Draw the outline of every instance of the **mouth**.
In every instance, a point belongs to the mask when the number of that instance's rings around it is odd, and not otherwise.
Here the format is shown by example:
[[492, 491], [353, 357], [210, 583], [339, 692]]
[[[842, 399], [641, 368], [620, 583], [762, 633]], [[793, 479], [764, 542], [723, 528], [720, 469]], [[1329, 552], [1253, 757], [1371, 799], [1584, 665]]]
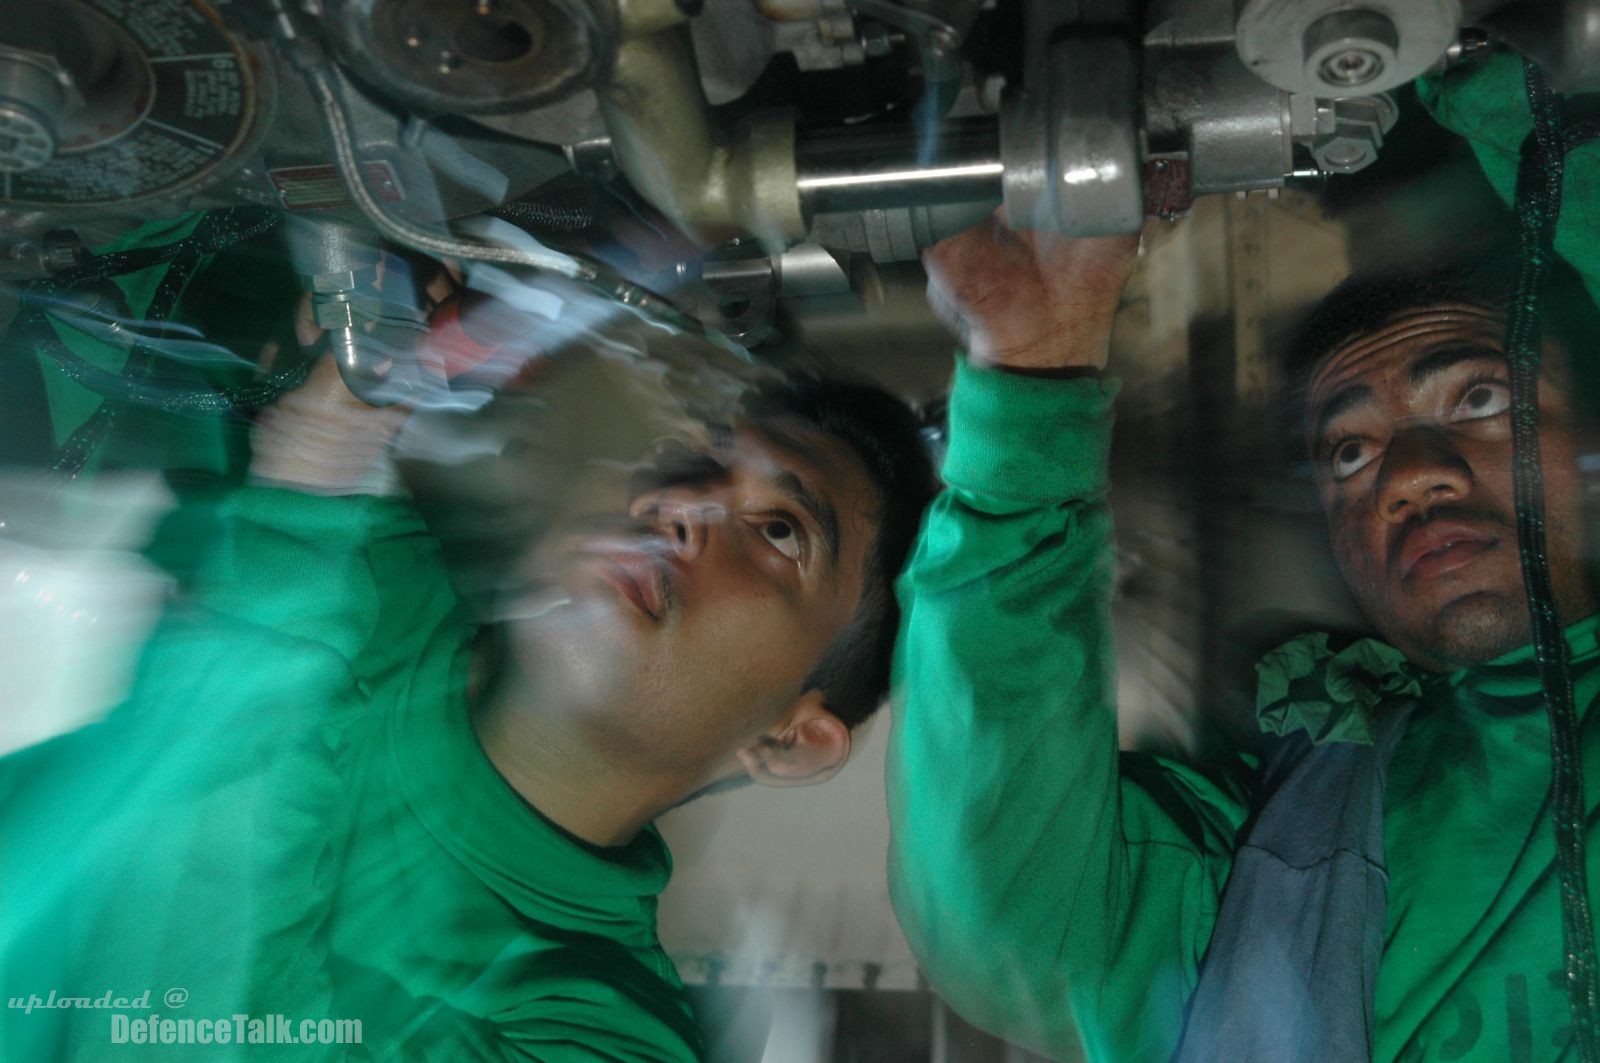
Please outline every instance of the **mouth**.
[[1428, 580], [1450, 573], [1471, 563], [1500, 546], [1500, 537], [1462, 522], [1435, 521], [1415, 526], [1399, 542], [1399, 558], [1403, 580]]
[[592, 555], [597, 562], [599, 578], [616, 590], [623, 599], [654, 622], [659, 622], [664, 615], [666, 598], [665, 587], [665, 575], [660, 564], [652, 556], [636, 553], [601, 553]]

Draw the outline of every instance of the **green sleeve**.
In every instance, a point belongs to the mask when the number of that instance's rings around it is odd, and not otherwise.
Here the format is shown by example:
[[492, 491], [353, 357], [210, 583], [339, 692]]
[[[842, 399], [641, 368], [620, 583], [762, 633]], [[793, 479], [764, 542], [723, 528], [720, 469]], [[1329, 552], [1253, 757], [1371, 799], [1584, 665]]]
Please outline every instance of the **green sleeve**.
[[163, 527], [154, 553], [185, 574], [183, 597], [209, 615], [252, 625], [286, 636], [319, 644], [347, 661], [364, 686], [414, 662], [430, 634], [456, 604], [437, 546], [416, 510], [404, 499], [371, 495], [321, 496], [278, 487], [252, 486], [231, 491], [203, 517], [181, 511]]
[[935, 502], [899, 591], [903, 607], [888, 785], [892, 827], [890, 878], [895, 909], [928, 978], [966, 1018], [1018, 1043], [1056, 1055], [1123, 1060], [1168, 1058], [1176, 1046], [1247, 800], [1242, 778], [1216, 778], [1156, 757], [1118, 754], [1109, 602], [1113, 576], [1111, 521], [1105, 503], [1113, 382], [1043, 380], [960, 366], [952, 395], [945, 493]]
[[[0, 887], [0, 970], [9, 986], [75, 986], [184, 987], [193, 994], [189, 1014], [278, 1013], [313, 1018], [334, 1017], [326, 932], [337, 856], [350, 807], [346, 760], [359, 752], [347, 735], [406, 689], [385, 673], [416, 653], [450, 602], [430, 578], [425, 554], [434, 548], [411, 509], [391, 499], [316, 497], [278, 489], [246, 488], [199, 512], [185, 506], [162, 529], [158, 552], [185, 561], [184, 588], [145, 646], [128, 699], [104, 721], [0, 761], [0, 864], [39, 869]], [[103, 1044], [103, 1013], [58, 1012], [0, 1033], [0, 1056], [45, 1059], [38, 1044]]]

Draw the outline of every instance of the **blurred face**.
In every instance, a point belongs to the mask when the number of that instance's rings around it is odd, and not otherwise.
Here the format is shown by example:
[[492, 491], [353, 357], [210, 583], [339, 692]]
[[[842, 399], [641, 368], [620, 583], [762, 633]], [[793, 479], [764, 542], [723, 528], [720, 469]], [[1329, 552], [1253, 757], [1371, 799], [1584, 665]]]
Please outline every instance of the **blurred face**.
[[[1503, 349], [1503, 317], [1470, 305], [1443, 305], [1406, 311], [1328, 355], [1313, 373], [1309, 397], [1309, 441], [1336, 559], [1365, 616], [1386, 639], [1423, 667], [1445, 670], [1490, 659], [1525, 643], [1531, 636], [1514, 519], [1508, 372]], [[1548, 346], [1539, 397], [1549, 561], [1559, 607], [1567, 623], [1595, 610], [1583, 554], [1582, 493], [1561, 352]]]
[[877, 523], [878, 495], [859, 459], [837, 441], [804, 431], [775, 437], [747, 427], [707, 452], [683, 455], [659, 470], [628, 506], [627, 519], [571, 537], [550, 563], [560, 595], [542, 613], [523, 623], [518, 641], [528, 645], [552, 704], [574, 714], [594, 744], [644, 769], [666, 771], [715, 764], [770, 725], [805, 692], [805, 680], [857, 612]]

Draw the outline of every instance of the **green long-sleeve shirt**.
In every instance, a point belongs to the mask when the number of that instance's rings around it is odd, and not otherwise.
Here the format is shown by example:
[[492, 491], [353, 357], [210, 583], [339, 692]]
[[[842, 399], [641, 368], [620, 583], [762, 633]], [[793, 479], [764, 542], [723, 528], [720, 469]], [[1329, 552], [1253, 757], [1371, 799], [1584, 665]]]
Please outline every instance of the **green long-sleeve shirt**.
[[[472, 735], [465, 698], [469, 628], [459, 620], [434, 542], [405, 503], [376, 497], [326, 498], [255, 487], [235, 492], [205, 521], [186, 514], [187, 527], [206, 530], [190, 590], [146, 648], [131, 697], [104, 722], [0, 761], [0, 980], [7, 996], [152, 996], [132, 1017], [198, 1018], [281, 1014], [293, 1019], [362, 1019], [362, 1044], [302, 1050], [316, 1058], [602, 1060], [699, 1059], [702, 1042], [674, 968], [655, 937], [655, 899], [670, 875], [670, 854], [653, 828], [625, 847], [599, 850], [573, 839], [530, 809], [496, 773]], [[0, 1013], [0, 1059], [94, 1059], [151, 1049], [110, 1045], [111, 1014], [104, 1010], [7, 1010]], [[188, 993], [180, 1008], [163, 999], [173, 987]], [[211, 1046], [206, 1059], [250, 1050]]]
[[[1092, 380], [1044, 381], [960, 365], [951, 401], [946, 493], [935, 503], [900, 589], [903, 608], [890, 757], [891, 891], [902, 924], [934, 987], [975, 1023], [1056, 1055], [1101, 1060], [1159, 1060], [1174, 1052], [1254, 788], [1254, 762], [1244, 757], [1207, 773], [1160, 757], [1117, 752], [1110, 629], [1111, 523], [1104, 503], [1113, 385]], [[1377, 986], [1375, 1059], [1561, 1059], [1567, 1042], [1560, 917], [1546, 797], [1550, 779], [1548, 731], [1529, 649], [1487, 664], [1430, 680], [1390, 767], [1384, 824], [1390, 879], [1385, 949]], [[1578, 703], [1584, 712], [1600, 695], [1599, 617], [1569, 628]], [[1584, 731], [1589, 799], [1597, 797], [1600, 731]]]

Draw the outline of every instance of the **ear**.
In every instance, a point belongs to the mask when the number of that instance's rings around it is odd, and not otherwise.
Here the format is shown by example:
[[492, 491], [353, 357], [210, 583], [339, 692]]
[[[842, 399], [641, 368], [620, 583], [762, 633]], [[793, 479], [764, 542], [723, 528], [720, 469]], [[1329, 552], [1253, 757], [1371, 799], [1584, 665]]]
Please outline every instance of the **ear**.
[[847, 760], [851, 746], [850, 729], [824, 705], [822, 691], [814, 690], [802, 695], [768, 732], [736, 752], [739, 762], [751, 779], [763, 785], [775, 787], [794, 787], [812, 785], [826, 781], [835, 775]]

